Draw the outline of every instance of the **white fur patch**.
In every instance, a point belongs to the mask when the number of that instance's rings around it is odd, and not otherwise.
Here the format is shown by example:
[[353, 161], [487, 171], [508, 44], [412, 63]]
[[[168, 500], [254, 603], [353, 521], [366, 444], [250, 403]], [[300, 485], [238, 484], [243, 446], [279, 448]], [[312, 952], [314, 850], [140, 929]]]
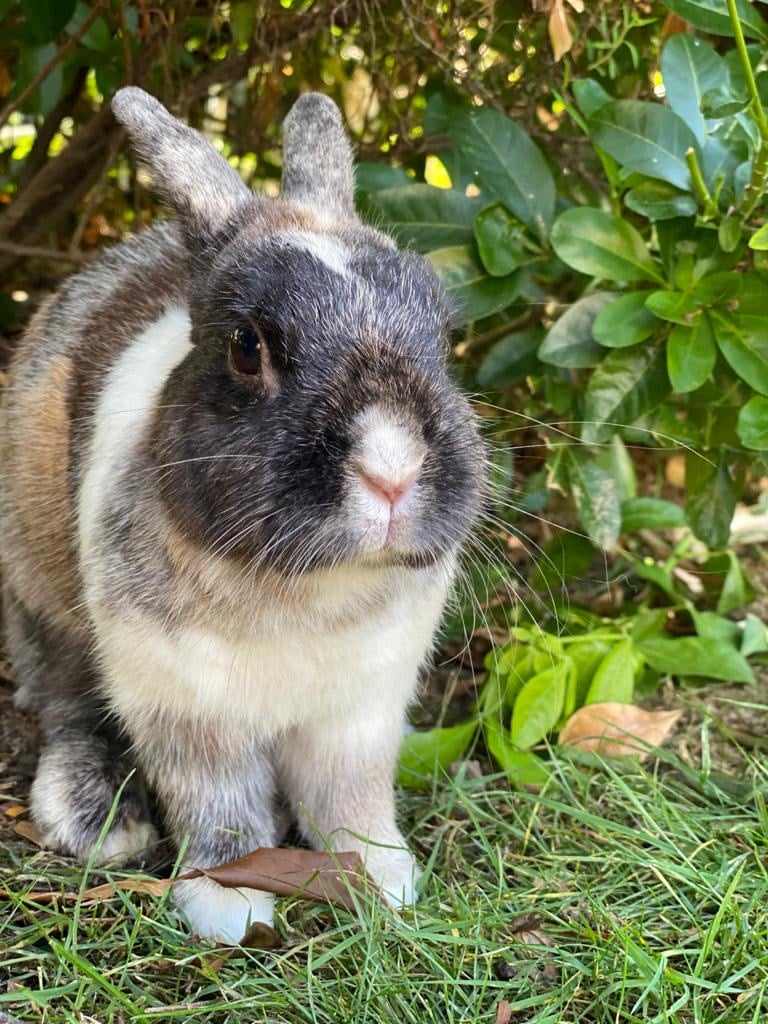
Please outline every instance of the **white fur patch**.
[[178, 883], [174, 888], [174, 899], [189, 921], [191, 931], [206, 939], [230, 945], [237, 945], [253, 923], [258, 922], [273, 925], [275, 895], [260, 890], [243, 888], [224, 888], [206, 877]]
[[80, 493], [78, 512], [81, 557], [87, 562], [93, 549], [97, 528], [105, 507], [105, 498], [115, 480], [126, 467], [148, 424], [156, 399], [171, 372], [191, 350], [190, 334], [191, 326], [188, 311], [180, 307], [173, 307], [135, 339], [123, 352], [109, 373], [98, 403], [87, 465]]
[[347, 278], [349, 274], [347, 263], [349, 253], [345, 246], [335, 238], [329, 235], [319, 234], [307, 231], [296, 231], [283, 232], [281, 237], [292, 245], [305, 251], [314, 256], [335, 272]]
[[425, 443], [414, 428], [406, 425], [383, 409], [375, 406], [368, 409], [357, 418], [356, 427], [360, 440], [355, 450], [355, 462], [369, 475], [394, 482], [411, 476], [417, 472], [423, 462], [426, 452]]
[[[249, 613], [239, 632], [233, 632], [233, 621], [166, 631], [149, 618], [141, 624], [133, 615], [129, 621], [95, 610], [102, 663], [111, 700], [129, 721], [152, 715], [161, 708], [187, 718], [227, 720], [236, 728], [269, 738], [297, 725], [345, 717], [365, 704], [373, 721], [396, 716], [399, 730], [403, 709], [415, 690], [418, 668], [428, 650], [439, 619], [447, 584], [438, 573], [423, 574], [412, 573], [412, 586], [356, 621], [328, 630], [313, 616], [311, 606], [299, 607], [287, 622], [285, 609], [243, 599]], [[346, 602], [343, 580], [329, 581], [323, 600], [332, 603], [335, 589]]]

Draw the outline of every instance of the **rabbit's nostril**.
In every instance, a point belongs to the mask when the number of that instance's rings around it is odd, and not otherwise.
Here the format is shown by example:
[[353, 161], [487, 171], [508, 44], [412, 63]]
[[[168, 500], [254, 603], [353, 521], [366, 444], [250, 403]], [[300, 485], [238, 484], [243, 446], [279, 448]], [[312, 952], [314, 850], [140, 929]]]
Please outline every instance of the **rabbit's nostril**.
[[362, 468], [358, 468], [358, 474], [365, 487], [372, 493], [393, 505], [410, 489], [418, 474], [418, 468], [395, 478], [369, 472]]

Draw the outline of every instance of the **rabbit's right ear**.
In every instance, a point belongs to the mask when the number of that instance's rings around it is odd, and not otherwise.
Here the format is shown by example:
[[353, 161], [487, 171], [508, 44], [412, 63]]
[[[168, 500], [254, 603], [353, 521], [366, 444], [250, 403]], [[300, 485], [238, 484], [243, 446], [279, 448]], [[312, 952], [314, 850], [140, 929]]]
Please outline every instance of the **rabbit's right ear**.
[[151, 174], [155, 188], [168, 204], [178, 212], [189, 240], [209, 237], [222, 229], [237, 211], [252, 200], [251, 194], [239, 176], [201, 135], [174, 117], [153, 97], [137, 87], [124, 87], [112, 99], [112, 109], [117, 120], [126, 128], [134, 150], [140, 162]]

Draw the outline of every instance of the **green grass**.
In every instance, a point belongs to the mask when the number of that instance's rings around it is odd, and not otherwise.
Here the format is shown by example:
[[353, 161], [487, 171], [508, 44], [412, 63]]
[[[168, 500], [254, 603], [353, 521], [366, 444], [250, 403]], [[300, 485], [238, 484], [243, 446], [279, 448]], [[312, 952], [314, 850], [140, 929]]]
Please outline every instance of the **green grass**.
[[[737, 798], [670, 756], [648, 768], [591, 766], [561, 757], [554, 780], [539, 794], [511, 792], [498, 776], [437, 781], [432, 793], [402, 795], [403, 814], [427, 870], [417, 912], [401, 916], [366, 902], [355, 913], [281, 900], [277, 927], [284, 945], [273, 951], [240, 951], [228, 959], [190, 943], [167, 898], [123, 895], [95, 906], [41, 905], [23, 898], [26, 891], [44, 888], [79, 893], [83, 870], [14, 841], [0, 850], [0, 880], [13, 894], [0, 898], [0, 1010], [26, 1021], [65, 1022], [96, 1021], [284, 1022], [486, 1024], [507, 1018], [513, 1024], [582, 1024], [586, 1022], [762, 1022], [768, 1009], [768, 817], [761, 791], [768, 788], [768, 760], [749, 759]], [[99, 882], [104, 872], [94, 872], [87, 883]]]

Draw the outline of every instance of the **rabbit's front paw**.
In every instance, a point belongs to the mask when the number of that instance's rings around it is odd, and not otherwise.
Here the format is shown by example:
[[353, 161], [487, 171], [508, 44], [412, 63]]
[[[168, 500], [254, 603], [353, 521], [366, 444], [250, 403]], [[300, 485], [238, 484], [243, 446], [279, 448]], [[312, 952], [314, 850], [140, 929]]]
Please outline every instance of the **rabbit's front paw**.
[[397, 908], [412, 906], [419, 899], [416, 885], [421, 874], [421, 870], [408, 850], [370, 844], [362, 855], [367, 873], [380, 890], [389, 904]]
[[272, 926], [274, 915], [274, 895], [260, 890], [245, 888], [226, 888], [207, 878], [201, 878], [178, 883], [174, 888], [175, 901], [187, 918], [192, 932], [203, 938], [227, 945], [237, 945], [253, 923], [260, 922]]

